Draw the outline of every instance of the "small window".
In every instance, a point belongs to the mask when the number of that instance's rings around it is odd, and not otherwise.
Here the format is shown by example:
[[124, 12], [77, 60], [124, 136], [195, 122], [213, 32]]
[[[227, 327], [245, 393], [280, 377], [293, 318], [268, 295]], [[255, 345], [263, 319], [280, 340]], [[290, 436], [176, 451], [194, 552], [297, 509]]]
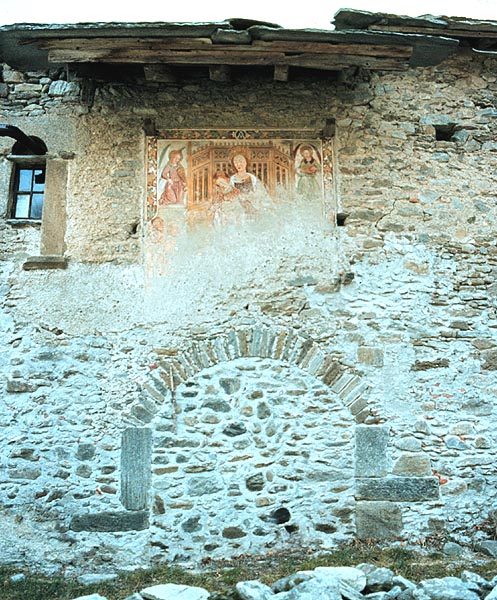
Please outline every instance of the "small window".
[[11, 218], [17, 219], [36, 220], [41, 220], [45, 186], [45, 165], [16, 164], [15, 168], [13, 186]]

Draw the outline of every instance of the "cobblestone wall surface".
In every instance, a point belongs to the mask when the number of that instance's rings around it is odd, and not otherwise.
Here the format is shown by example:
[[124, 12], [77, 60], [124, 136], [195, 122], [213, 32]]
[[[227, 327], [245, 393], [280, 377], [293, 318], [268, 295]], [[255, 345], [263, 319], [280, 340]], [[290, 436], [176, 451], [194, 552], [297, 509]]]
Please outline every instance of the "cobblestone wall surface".
[[[495, 60], [463, 54], [439, 66], [400, 73], [356, 73], [343, 78], [277, 83], [247, 76], [227, 85], [196, 79], [174, 84], [97, 84], [94, 102], [88, 102], [87, 83], [59, 71], [22, 74], [4, 65], [0, 90], [1, 119], [45, 140], [52, 154], [69, 158], [66, 247], [70, 265], [66, 270], [22, 271], [24, 259], [38, 252], [40, 230], [3, 219], [0, 225], [0, 328], [3, 338], [0, 350], [0, 514], [5, 525], [0, 536], [0, 561], [76, 570], [89, 563], [101, 569], [111, 561], [123, 566], [167, 559], [190, 560], [301, 545], [322, 549], [354, 536], [422, 542], [434, 535], [471, 544], [496, 501], [495, 446], [496, 295], [497, 245], [494, 234], [496, 217], [497, 129]], [[177, 261], [182, 268], [149, 282], [143, 259], [142, 213], [145, 200], [145, 118], [167, 128], [322, 127], [328, 119], [336, 119], [336, 211], [349, 214], [342, 228], [307, 220], [289, 224], [286, 239], [237, 245], [215, 265], [215, 246]], [[0, 207], [7, 209], [12, 139], [0, 138]], [[151, 468], [129, 473], [149, 460]]]

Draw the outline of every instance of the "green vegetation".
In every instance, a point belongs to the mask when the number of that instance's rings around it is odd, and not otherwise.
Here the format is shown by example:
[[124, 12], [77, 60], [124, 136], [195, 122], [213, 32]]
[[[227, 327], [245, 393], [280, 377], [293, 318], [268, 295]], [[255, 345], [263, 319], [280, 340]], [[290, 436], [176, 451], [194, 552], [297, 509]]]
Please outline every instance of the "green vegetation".
[[71, 600], [80, 596], [98, 593], [110, 600], [122, 600], [146, 587], [166, 583], [175, 583], [202, 587], [212, 592], [227, 593], [238, 581], [258, 579], [268, 584], [301, 570], [310, 570], [320, 566], [353, 566], [366, 562], [390, 568], [396, 573], [415, 581], [434, 577], [459, 576], [464, 569], [478, 573], [488, 580], [497, 574], [497, 560], [487, 560], [482, 557], [472, 563], [450, 559], [438, 552], [420, 553], [397, 546], [387, 549], [365, 544], [353, 544], [325, 554], [318, 554], [307, 552], [289, 552], [282, 554], [269, 554], [259, 557], [240, 556], [229, 561], [214, 561], [204, 560], [202, 569], [194, 571], [173, 566], [160, 565], [154, 568], [121, 573], [118, 579], [102, 584], [87, 586], [79, 584], [76, 579], [59, 576], [47, 576], [26, 572], [23, 581], [11, 581], [11, 576], [19, 573], [19, 569], [0, 567], [0, 597], [4, 600]]

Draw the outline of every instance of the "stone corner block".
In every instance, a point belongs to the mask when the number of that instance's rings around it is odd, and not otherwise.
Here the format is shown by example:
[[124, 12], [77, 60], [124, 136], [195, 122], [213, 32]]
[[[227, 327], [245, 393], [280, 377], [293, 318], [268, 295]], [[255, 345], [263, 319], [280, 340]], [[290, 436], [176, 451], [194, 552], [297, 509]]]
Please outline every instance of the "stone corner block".
[[149, 516], [148, 511], [106, 511], [108, 512], [82, 514], [73, 516], [69, 525], [70, 530], [78, 532], [84, 531], [97, 532], [138, 531], [147, 529], [149, 526]]
[[403, 526], [402, 515], [400, 507], [396, 504], [391, 502], [356, 502], [356, 531], [358, 539], [374, 539], [378, 540], [385, 539], [393, 539], [398, 537], [402, 534]]
[[356, 477], [378, 477], [386, 475], [389, 471], [390, 465], [390, 458], [387, 449], [389, 441], [390, 427], [386, 425], [356, 425], [356, 431], [355, 463]]
[[392, 477], [356, 479], [356, 499], [361, 500], [411, 502], [438, 500], [440, 493], [439, 489], [440, 487], [438, 477], [400, 477], [390, 476]]
[[122, 433], [121, 454], [121, 502], [126, 509], [134, 511], [144, 510], [148, 507], [151, 478], [152, 432], [149, 427], [129, 427]]

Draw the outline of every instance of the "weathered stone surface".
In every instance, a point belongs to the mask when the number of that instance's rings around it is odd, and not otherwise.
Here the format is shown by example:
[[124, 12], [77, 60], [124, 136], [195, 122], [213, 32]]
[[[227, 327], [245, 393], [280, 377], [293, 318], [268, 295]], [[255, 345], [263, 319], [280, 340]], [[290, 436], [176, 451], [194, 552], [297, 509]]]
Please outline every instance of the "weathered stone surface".
[[357, 536], [361, 539], [390, 539], [398, 537], [401, 533], [403, 528], [402, 514], [400, 509], [396, 504], [389, 502], [358, 502], [356, 506], [356, 524]]
[[356, 447], [355, 451], [356, 467], [356, 475], [359, 477], [371, 477], [384, 475], [389, 471], [390, 462], [387, 450], [390, 432], [389, 426], [356, 426]]
[[445, 543], [443, 547], [443, 552], [448, 556], [460, 556], [464, 553], [464, 548], [460, 545], [454, 542], [450, 542]]
[[127, 512], [121, 511], [109, 512], [93, 513], [73, 516], [70, 522], [69, 528], [75, 531], [83, 531], [104, 532], [145, 530], [148, 526], [148, 512], [133, 511]]
[[497, 540], [484, 540], [475, 544], [475, 549], [493, 558], [497, 558]]
[[248, 490], [253, 491], [261, 491], [263, 488], [265, 483], [263, 475], [260, 473], [258, 473], [248, 477], [245, 482]]
[[6, 391], [10, 393], [24, 393], [31, 392], [35, 391], [38, 387], [37, 383], [24, 380], [20, 379], [11, 379], [7, 380]]
[[74, 96], [78, 95], [80, 91], [80, 87], [77, 83], [73, 82], [61, 81], [55, 81], [51, 83], [49, 89], [48, 94], [51, 96]]
[[356, 498], [363, 500], [389, 500], [405, 502], [411, 502], [439, 499], [439, 480], [435, 477], [386, 477], [381, 479], [358, 479], [356, 489]]
[[430, 457], [420, 454], [405, 454], [400, 456], [394, 464], [392, 472], [399, 475], [414, 476], [421, 477], [430, 475], [432, 472]]
[[444, 439], [447, 448], [449, 448], [461, 450], [467, 450], [468, 448], [467, 444], [460, 439], [459, 437], [450, 435]]
[[320, 598], [323, 600], [342, 600], [342, 595], [340, 591], [340, 587], [338, 579], [334, 581], [328, 580], [324, 581], [314, 578], [303, 582], [282, 595], [282, 600], [316, 600], [316, 598]]
[[365, 365], [377, 367], [382, 367], [384, 362], [384, 354], [382, 349], [375, 347], [362, 346], [358, 348], [357, 353], [358, 361]]
[[357, 566], [366, 576], [365, 588], [368, 593], [390, 590], [393, 586], [393, 582], [394, 572], [388, 568], [382, 567], [378, 567], [372, 564], [364, 563]]
[[271, 588], [264, 584], [256, 580], [252, 581], [240, 582], [236, 584], [236, 591], [242, 600], [271, 600], [274, 598], [274, 594]]
[[240, 380], [232, 378], [221, 378], [219, 382], [222, 388], [226, 394], [232, 394], [236, 392], [240, 389]]
[[301, 583], [308, 580], [312, 578], [312, 571], [300, 571], [284, 578], [278, 580], [273, 584], [271, 588], [273, 592], [277, 594], [281, 592], [285, 592], [290, 590]]
[[77, 460], [84, 461], [91, 460], [95, 456], [96, 450], [95, 446], [91, 443], [80, 443], [77, 448], [76, 455], [75, 454]]
[[180, 585], [169, 583], [148, 587], [140, 591], [140, 595], [146, 600], [206, 600], [209, 596], [209, 592], [202, 588], [192, 586]]
[[496, 585], [486, 597], [485, 595], [485, 600], [496, 600], [497, 598], [497, 587]]
[[150, 428], [128, 428], [122, 433], [121, 456], [121, 501], [124, 507], [129, 510], [145, 510], [148, 506], [151, 475], [152, 434]]
[[109, 573], [93, 574], [87, 573], [89, 574], [80, 575], [77, 579], [78, 583], [85, 585], [96, 585], [115, 580], [119, 576], [115, 573]]
[[227, 527], [223, 529], [222, 534], [223, 537], [229, 539], [236, 539], [244, 537], [248, 534], [248, 533], [239, 527], [234, 526], [232, 527]]
[[211, 494], [218, 492], [223, 489], [223, 484], [218, 478], [214, 476], [215, 477], [199, 477], [191, 478], [188, 483], [188, 493], [192, 496], [201, 496]]
[[186, 532], [188, 533], [192, 533], [196, 531], [200, 531], [202, 528], [202, 526], [200, 522], [200, 516], [192, 516], [181, 524], [181, 528]]
[[483, 594], [490, 591], [492, 588], [492, 584], [479, 574], [467, 570], [463, 570], [459, 578], [473, 591], [475, 591], [479, 594]]
[[326, 582], [329, 581], [332, 585], [335, 579], [348, 585], [358, 592], [362, 592], [366, 586], [366, 577], [364, 573], [361, 569], [353, 567], [318, 567], [313, 570], [313, 576]]
[[439, 579], [433, 579], [422, 581], [420, 587], [431, 600], [479, 600], [479, 596], [473, 591], [469, 590], [466, 584], [456, 577], [446, 577]]
[[25, 467], [26, 468], [13, 469], [9, 471], [9, 477], [13, 479], [21, 479], [34, 480], [38, 479], [41, 475], [41, 469], [37, 468], [33, 468]]
[[230, 412], [231, 408], [230, 403], [224, 400], [219, 400], [211, 400], [204, 402], [203, 406], [217, 412], [225, 413]]
[[228, 436], [230, 437], [234, 437], [245, 434], [247, 430], [247, 429], [244, 423], [231, 423], [223, 429], [223, 433]]

